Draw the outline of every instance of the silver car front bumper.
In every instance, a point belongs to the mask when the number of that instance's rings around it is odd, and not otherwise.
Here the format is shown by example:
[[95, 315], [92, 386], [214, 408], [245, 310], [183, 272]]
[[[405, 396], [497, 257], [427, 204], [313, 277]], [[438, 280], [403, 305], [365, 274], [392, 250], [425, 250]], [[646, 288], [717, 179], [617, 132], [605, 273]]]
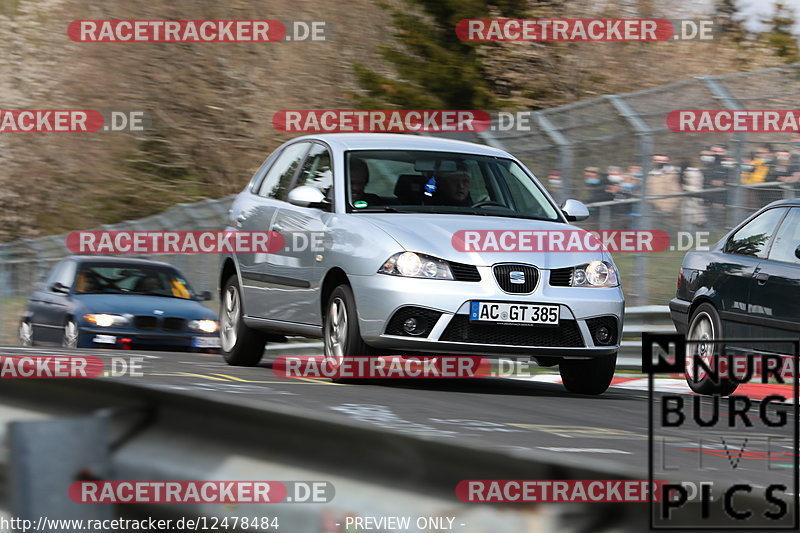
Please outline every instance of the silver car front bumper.
[[[535, 290], [529, 294], [509, 294], [502, 291], [495, 280], [490, 267], [479, 267], [482, 282], [467, 282], [405, 278], [380, 274], [349, 277], [356, 300], [360, 330], [365, 342], [378, 348], [436, 353], [464, 353], [489, 356], [521, 355], [583, 358], [607, 355], [618, 352], [624, 313], [624, 298], [620, 287], [608, 288], [554, 287], [549, 285], [549, 271], [543, 269]], [[526, 342], [522, 344], [496, 344], [489, 342], [458, 342], [452, 332], [448, 333], [448, 326], [461, 327], [468, 318], [470, 301], [491, 301], [554, 304], [560, 305], [560, 324], [578, 329], [573, 334], [573, 342], [554, 345]], [[386, 329], [390, 319], [398, 309], [408, 306], [426, 308], [442, 313], [435, 325], [426, 336], [387, 335]], [[587, 319], [611, 315], [617, 319], [616, 343], [608, 345], [596, 344], [590, 332]], [[498, 331], [518, 332], [518, 328], [537, 327], [508, 325], [494, 327], [515, 329]]]

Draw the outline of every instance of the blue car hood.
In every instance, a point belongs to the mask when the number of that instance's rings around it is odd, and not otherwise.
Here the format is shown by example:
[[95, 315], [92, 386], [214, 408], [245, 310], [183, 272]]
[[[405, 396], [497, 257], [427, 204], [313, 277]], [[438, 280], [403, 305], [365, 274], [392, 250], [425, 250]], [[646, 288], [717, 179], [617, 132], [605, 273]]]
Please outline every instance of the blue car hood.
[[[181, 317], [189, 320], [198, 319], [217, 319], [216, 313], [204, 306], [200, 301], [166, 297], [125, 294], [87, 294], [74, 296], [85, 308], [86, 312], [99, 313], [140, 315]], [[156, 310], [163, 311], [163, 313], [155, 313]]]

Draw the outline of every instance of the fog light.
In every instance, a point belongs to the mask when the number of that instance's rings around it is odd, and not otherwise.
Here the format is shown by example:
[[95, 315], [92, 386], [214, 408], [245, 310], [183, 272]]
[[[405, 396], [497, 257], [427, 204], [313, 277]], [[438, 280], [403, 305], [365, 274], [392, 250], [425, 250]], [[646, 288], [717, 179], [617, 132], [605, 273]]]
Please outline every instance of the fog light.
[[427, 327], [425, 319], [414, 317], [410, 317], [404, 321], [403, 325], [403, 329], [407, 334], [412, 335], [420, 335], [426, 332]]
[[608, 328], [604, 326], [600, 326], [596, 331], [595, 336], [598, 342], [605, 344], [609, 342], [611, 338], [611, 334]]
[[403, 328], [406, 333], [412, 334], [417, 330], [418, 323], [417, 319], [412, 317], [407, 319], [403, 324]]

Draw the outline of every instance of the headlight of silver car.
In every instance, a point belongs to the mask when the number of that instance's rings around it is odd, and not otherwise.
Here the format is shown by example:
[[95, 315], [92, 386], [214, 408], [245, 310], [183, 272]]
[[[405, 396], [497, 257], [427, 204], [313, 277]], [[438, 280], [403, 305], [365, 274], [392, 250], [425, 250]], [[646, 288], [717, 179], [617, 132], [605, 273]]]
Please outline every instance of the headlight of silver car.
[[572, 278], [572, 287], [617, 287], [619, 282], [616, 270], [612, 263], [597, 260], [584, 265], [574, 267]]
[[378, 271], [378, 273], [406, 277], [453, 280], [453, 275], [447, 262], [437, 258], [412, 252], [400, 252], [387, 259]]
[[112, 314], [87, 314], [83, 316], [89, 323], [101, 327], [120, 327], [129, 325], [129, 320], [125, 316]]
[[206, 319], [200, 320], [193, 320], [188, 323], [188, 328], [196, 331], [200, 331], [206, 333], [213, 333], [217, 331], [218, 327], [218, 322], [214, 320]]

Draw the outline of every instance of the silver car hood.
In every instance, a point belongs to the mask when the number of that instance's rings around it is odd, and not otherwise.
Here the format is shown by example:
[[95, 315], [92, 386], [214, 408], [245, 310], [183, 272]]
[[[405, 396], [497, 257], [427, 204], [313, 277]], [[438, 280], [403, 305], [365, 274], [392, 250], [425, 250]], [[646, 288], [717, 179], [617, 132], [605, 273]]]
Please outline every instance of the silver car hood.
[[455, 249], [452, 242], [453, 234], [460, 230], [492, 230], [496, 231], [519, 230], [543, 231], [548, 230], [580, 230], [581, 228], [563, 223], [502, 217], [438, 214], [374, 213], [362, 213], [358, 215], [384, 231], [393, 238], [406, 250], [426, 254], [448, 260], [480, 266], [488, 266], [502, 262], [518, 262], [532, 264], [544, 269], [550, 269], [574, 266], [596, 260], [612, 261], [608, 252], [599, 251], [571, 252], [463, 252]]

